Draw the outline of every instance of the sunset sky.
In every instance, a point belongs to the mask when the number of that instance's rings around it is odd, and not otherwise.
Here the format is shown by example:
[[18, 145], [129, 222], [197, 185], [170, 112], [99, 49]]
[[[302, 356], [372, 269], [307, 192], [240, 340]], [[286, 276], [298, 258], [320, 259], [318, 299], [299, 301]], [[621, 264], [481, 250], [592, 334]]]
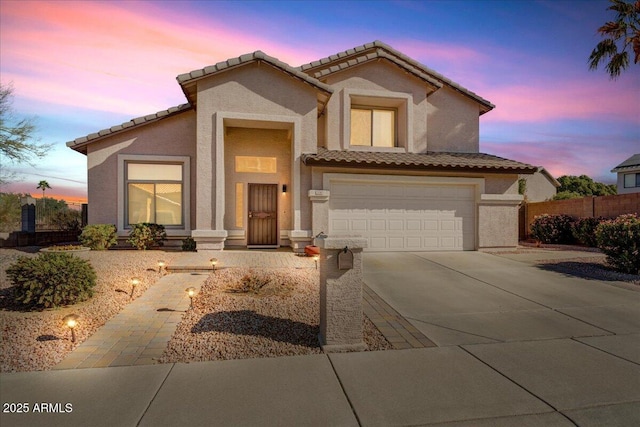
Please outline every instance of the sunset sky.
[[602, 70], [588, 71], [587, 58], [600, 39], [595, 30], [614, 15], [607, 0], [537, 1], [466, 1], [310, 2], [134, 1], [59, 1], [39, 2], [0, 0], [0, 77], [3, 86], [13, 82], [15, 96], [13, 106], [18, 117], [36, 116], [40, 141], [55, 144], [55, 149], [35, 166], [10, 164], [2, 157], [0, 167], [20, 173], [23, 181], [4, 186], [1, 191], [30, 192], [37, 197], [36, 183], [45, 178], [53, 188], [46, 195], [71, 199], [86, 197], [86, 157], [66, 147], [65, 142], [114, 125], [187, 102], [175, 79], [176, 75], [258, 50], [295, 66], [379, 39], [494, 103], [496, 108], [480, 118], [480, 151], [546, 167], [553, 176], [586, 174], [602, 182], [615, 182], [610, 170], [640, 149], [640, 65], [634, 65], [615, 82]]

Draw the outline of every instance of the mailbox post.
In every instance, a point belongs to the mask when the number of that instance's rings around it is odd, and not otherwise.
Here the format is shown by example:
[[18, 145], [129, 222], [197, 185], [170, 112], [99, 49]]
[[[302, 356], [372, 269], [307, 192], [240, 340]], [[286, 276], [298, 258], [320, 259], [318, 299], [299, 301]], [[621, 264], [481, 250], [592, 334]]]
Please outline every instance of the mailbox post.
[[328, 237], [316, 239], [320, 252], [319, 268], [320, 272], [320, 341], [324, 352], [336, 352], [360, 350], [366, 349], [363, 339], [362, 283], [363, 285], [362, 250], [366, 245], [366, 240], [359, 237]]

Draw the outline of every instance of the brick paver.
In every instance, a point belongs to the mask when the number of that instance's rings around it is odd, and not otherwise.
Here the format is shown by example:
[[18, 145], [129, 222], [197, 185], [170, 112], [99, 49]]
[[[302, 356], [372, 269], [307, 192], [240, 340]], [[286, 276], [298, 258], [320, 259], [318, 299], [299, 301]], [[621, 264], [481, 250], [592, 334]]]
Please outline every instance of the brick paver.
[[153, 364], [159, 359], [182, 317], [183, 313], [188, 309], [190, 301], [184, 290], [188, 287], [192, 286], [199, 290], [209, 274], [199, 274], [177, 273], [163, 276], [141, 296], [128, 305], [95, 333], [80, 345], [53, 369], [85, 368]]
[[391, 344], [395, 350], [396, 349], [435, 347], [436, 345], [389, 305], [365, 284], [363, 287], [363, 311], [376, 327]]

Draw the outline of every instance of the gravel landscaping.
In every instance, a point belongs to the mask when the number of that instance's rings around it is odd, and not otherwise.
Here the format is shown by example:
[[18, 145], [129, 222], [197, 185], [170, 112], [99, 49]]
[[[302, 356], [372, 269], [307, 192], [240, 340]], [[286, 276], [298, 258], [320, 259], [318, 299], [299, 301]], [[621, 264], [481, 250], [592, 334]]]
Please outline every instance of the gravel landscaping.
[[[201, 361], [314, 354], [322, 353], [318, 344], [319, 324], [319, 277], [316, 269], [224, 269], [209, 277], [193, 302], [193, 306], [184, 316], [161, 359], [161, 363]], [[370, 350], [384, 350], [392, 347], [370, 321], [363, 315], [364, 340]]]
[[[37, 248], [21, 248], [21, 250], [0, 248], [0, 372], [48, 370], [64, 358], [64, 356], [85, 340], [107, 321], [131, 302], [129, 279], [136, 276], [142, 280], [133, 293], [133, 300], [144, 293], [159, 277], [156, 262], [160, 259], [170, 262], [178, 253], [155, 251], [92, 251], [77, 255], [89, 260], [96, 272], [98, 277], [93, 297], [88, 301], [69, 307], [28, 312], [15, 305], [11, 299], [11, 284], [4, 271], [21, 256], [37, 257]], [[71, 342], [68, 328], [62, 322], [62, 317], [72, 313], [79, 315], [78, 327], [76, 331], [76, 343]]]

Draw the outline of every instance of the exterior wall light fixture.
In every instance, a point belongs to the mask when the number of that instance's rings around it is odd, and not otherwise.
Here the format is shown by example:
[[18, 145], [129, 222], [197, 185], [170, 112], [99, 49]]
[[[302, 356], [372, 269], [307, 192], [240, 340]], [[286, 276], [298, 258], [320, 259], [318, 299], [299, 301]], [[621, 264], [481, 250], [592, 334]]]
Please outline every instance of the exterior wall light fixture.
[[287, 193], [287, 186], [288, 185], [284, 184], [282, 186], [282, 193], [285, 194]]

